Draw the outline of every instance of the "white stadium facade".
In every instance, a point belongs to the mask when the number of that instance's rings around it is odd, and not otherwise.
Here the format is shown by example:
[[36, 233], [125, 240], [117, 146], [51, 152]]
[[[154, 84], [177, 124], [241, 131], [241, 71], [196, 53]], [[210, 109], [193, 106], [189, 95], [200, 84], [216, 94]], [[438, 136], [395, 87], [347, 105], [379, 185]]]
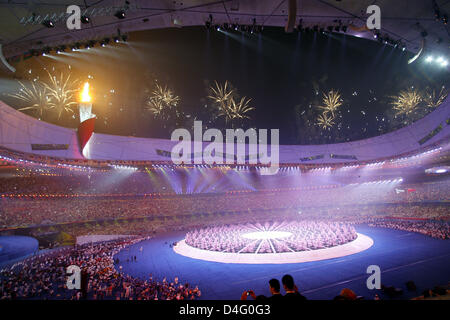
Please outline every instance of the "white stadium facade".
[[[287, 33], [302, 28], [324, 28], [333, 24], [336, 32], [400, 47], [416, 56], [413, 60], [427, 53], [448, 54], [448, 46], [444, 40], [448, 35], [448, 28], [436, 22], [436, 6], [444, 13], [450, 6], [448, 1], [437, 1], [434, 7], [432, 1], [413, 0], [403, 1], [384, 1], [379, 4], [383, 9], [381, 30], [377, 31], [367, 29], [367, 8], [374, 3], [368, 0], [364, 1], [305, 0], [300, 1], [242, 0], [211, 1], [205, 0], [167, 1], [138, 1], [119, 3], [108, 0], [86, 6], [85, 1], [69, 1], [95, 18], [78, 30], [69, 30], [61, 20], [66, 12], [67, 3], [47, 3], [44, 8], [13, 1], [1, 4], [0, 19], [3, 32], [0, 53], [3, 69], [14, 73], [7, 61], [15, 61], [23, 54], [34, 55], [44, 52], [45, 48], [71, 44], [140, 30], [202, 26], [209, 22], [213, 25], [249, 25], [285, 27]], [[64, 159], [169, 162], [172, 148], [175, 143], [169, 140], [116, 136], [94, 133], [86, 146], [81, 150], [76, 130], [61, 127], [39, 121], [17, 111], [0, 101], [0, 146], [6, 149], [24, 153]], [[281, 145], [279, 152], [279, 164], [322, 164], [368, 162], [398, 157], [437, 146], [446, 148], [449, 134], [450, 102], [448, 98], [442, 105], [429, 115], [407, 127], [373, 138], [336, 144], [314, 145]], [[124, 11], [127, 15], [120, 20], [107, 12], [118, 9]], [[52, 17], [56, 24], [51, 28], [42, 27], [41, 20]], [[50, 11], [53, 15], [45, 16]]]
[[[82, 153], [80, 148], [76, 129], [70, 129], [47, 123], [26, 115], [0, 101], [0, 146], [6, 149], [27, 154], [34, 154], [57, 159], [90, 160], [143, 161], [167, 163], [171, 163], [171, 151], [174, 145], [178, 143], [167, 139], [159, 139], [128, 137], [94, 133]], [[401, 157], [435, 148], [447, 149], [450, 132], [450, 99], [448, 99], [434, 111], [423, 118], [408, 126], [389, 133], [372, 138], [344, 143], [317, 145], [281, 145], [279, 149], [280, 164], [329, 164], [371, 162]]]

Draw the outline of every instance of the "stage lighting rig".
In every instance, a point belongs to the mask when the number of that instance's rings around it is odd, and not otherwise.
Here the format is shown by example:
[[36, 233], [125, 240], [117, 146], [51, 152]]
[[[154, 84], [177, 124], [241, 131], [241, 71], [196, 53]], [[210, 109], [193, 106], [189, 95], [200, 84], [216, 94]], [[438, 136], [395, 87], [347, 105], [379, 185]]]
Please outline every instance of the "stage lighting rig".
[[50, 53], [51, 52], [51, 48], [49, 47], [45, 47], [43, 50], [42, 56], [43, 55], [44, 56]]
[[31, 55], [34, 56], [38, 56], [39, 55], [39, 51], [35, 49], [31, 49], [30, 52]]
[[213, 21], [213, 17], [210, 13], [209, 18], [206, 22], [205, 20], [205, 26], [207, 30], [210, 30], [212, 26]]
[[67, 46], [63, 45], [61, 46], [56, 49], [56, 53], [58, 54], [62, 52], [65, 52], [66, 48], [66, 47]]
[[246, 25], [241, 25], [240, 27], [240, 31], [243, 32], [247, 32], [248, 30], [248, 26]]
[[444, 56], [440, 56], [436, 58], [432, 55], [429, 55], [424, 59], [425, 63], [429, 64], [433, 63], [439, 66], [444, 68], [448, 66], [448, 61]]
[[439, 21], [440, 19], [440, 11], [439, 10], [435, 10], [435, 17], [436, 21]]
[[81, 17], [80, 19], [81, 23], [86, 24], [90, 23], [90, 18], [87, 16], [81, 16]]
[[250, 33], [252, 33], [252, 34], [256, 32], [257, 32], [256, 25], [256, 18], [253, 18], [252, 25], [251, 30], [250, 28]]
[[449, 24], [448, 23], [448, 16], [446, 12], [442, 12], [437, 3], [435, 0], [433, 0], [433, 8], [436, 21], [441, 22], [445, 25]]
[[97, 42], [92, 40], [88, 42], [85, 46], [86, 49], [89, 49], [95, 46], [96, 43]]
[[110, 43], [110, 39], [108, 38], [104, 38], [101, 42], [101, 46], [104, 47]]
[[296, 29], [300, 32], [302, 32], [304, 30], [303, 25], [303, 19], [300, 19], [296, 27]]
[[53, 21], [50, 20], [46, 20], [42, 22], [42, 26], [43, 25], [48, 28], [53, 28], [55, 27], [55, 23], [54, 25]]
[[65, 46], [61, 46], [56, 48], [56, 53], [59, 54], [60, 54], [60, 53], [65, 51]]
[[116, 18], [121, 19], [125, 19], [126, 15], [124, 10], [118, 10], [114, 15]]

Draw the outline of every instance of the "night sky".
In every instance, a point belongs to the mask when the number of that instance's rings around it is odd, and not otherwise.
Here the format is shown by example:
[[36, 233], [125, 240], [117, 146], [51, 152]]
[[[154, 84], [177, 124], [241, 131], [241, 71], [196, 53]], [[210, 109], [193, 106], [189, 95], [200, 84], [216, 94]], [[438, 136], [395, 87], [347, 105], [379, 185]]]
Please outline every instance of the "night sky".
[[[423, 107], [411, 116], [394, 118], [390, 97], [412, 87], [420, 91], [433, 90], [439, 92], [443, 85], [449, 84], [449, 73], [443, 69], [427, 65], [420, 59], [411, 65], [406, 64], [411, 54], [381, 43], [339, 34], [323, 34], [319, 32], [285, 34], [282, 28], [265, 28], [262, 34], [251, 35], [238, 32], [207, 31], [204, 27], [155, 30], [131, 33], [127, 44], [98, 47], [87, 51], [54, 55], [57, 59], [46, 57], [34, 57], [17, 65], [19, 78], [45, 78], [42, 68], [73, 73], [71, 77], [90, 81], [94, 89], [94, 112], [98, 117], [96, 132], [147, 137], [170, 138], [171, 131], [177, 127], [190, 128], [193, 119], [203, 120], [205, 127], [230, 128], [231, 124], [217, 117], [211, 100], [206, 97], [210, 94], [209, 88], [215, 81], [222, 83], [228, 80], [240, 95], [252, 99], [249, 105], [256, 109], [247, 113], [252, 119], [233, 124], [234, 127], [280, 129], [280, 143], [285, 144], [315, 144], [340, 142], [365, 138], [378, 135], [410, 123], [433, 110]], [[160, 84], [169, 88], [180, 98], [178, 118], [159, 119], [143, 108], [147, 97], [154, 87], [155, 80]], [[335, 125], [329, 129], [321, 129], [316, 123], [323, 92], [327, 92], [333, 89], [340, 91], [343, 103], [336, 116]], [[50, 111], [43, 120], [75, 128], [79, 121], [69, 113], [59, 120]], [[23, 106], [20, 101], [5, 96], [1, 98], [16, 107]]]

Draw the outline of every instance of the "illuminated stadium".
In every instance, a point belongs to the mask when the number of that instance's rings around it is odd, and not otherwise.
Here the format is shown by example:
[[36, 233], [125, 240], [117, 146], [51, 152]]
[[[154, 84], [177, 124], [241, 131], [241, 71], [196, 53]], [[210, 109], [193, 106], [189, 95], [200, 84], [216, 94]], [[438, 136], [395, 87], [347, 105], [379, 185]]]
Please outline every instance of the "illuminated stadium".
[[[373, 1], [257, 1], [235, 1], [147, 1], [126, 1], [124, 6], [108, 1], [88, 7], [80, 1], [72, 1], [85, 9], [80, 30], [68, 30], [61, 18], [39, 20], [45, 12], [11, 3], [24, 19], [12, 25], [1, 43], [0, 108], [0, 300], [231, 300], [270, 299], [278, 293], [270, 279], [278, 279], [283, 297], [294, 293], [309, 300], [363, 300], [450, 299], [450, 117], [448, 32], [441, 31], [450, 2], [434, 0], [430, 9], [419, 0], [381, 8], [391, 15], [379, 30], [365, 27], [366, 9]], [[80, 287], [71, 287], [67, 281], [69, 267], [81, 273]], [[380, 287], [369, 287], [370, 270], [379, 270]], [[115, 9], [98, 14], [87, 9], [103, 7]], [[56, 12], [62, 9], [56, 4], [49, 7]], [[24, 24], [36, 33], [21, 30]]]

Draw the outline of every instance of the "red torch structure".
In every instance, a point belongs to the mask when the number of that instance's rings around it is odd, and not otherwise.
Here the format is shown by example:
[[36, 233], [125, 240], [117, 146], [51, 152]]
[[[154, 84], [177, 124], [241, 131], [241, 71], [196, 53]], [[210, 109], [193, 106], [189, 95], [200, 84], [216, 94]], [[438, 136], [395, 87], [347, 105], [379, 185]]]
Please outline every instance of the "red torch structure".
[[92, 113], [92, 99], [89, 93], [89, 84], [90, 83], [86, 82], [80, 95], [79, 111], [80, 119], [80, 123], [78, 127], [78, 139], [80, 150], [84, 157], [89, 158], [89, 152], [85, 152], [85, 148], [89, 141], [93, 133], [95, 125], [95, 114]]

